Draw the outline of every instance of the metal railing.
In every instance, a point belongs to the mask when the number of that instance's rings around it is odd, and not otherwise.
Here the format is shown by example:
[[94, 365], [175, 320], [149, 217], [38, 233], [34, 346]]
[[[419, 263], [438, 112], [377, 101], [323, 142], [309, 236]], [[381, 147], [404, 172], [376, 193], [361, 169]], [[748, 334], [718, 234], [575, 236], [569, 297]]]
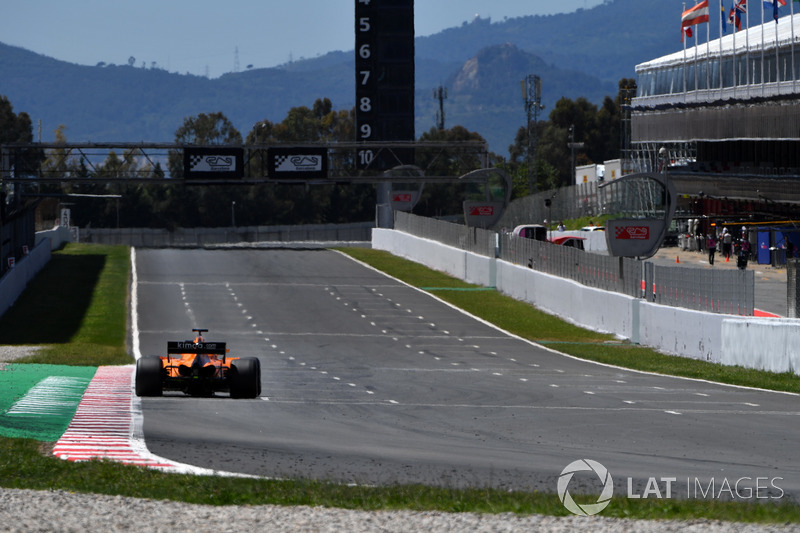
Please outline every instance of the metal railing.
[[479, 228], [469, 227], [464, 225], [426, 217], [417, 216], [400, 211], [395, 211], [394, 226], [396, 230], [432, 240], [463, 250], [489, 257], [495, 257], [496, 232]]
[[642, 263], [634, 259], [620, 258], [585, 252], [575, 248], [562, 246], [547, 242], [537, 241], [508, 234], [501, 241], [499, 258], [514, 264], [526, 266], [531, 269], [564, 278], [570, 279], [587, 286], [626, 294], [630, 296], [640, 297], [642, 293]]
[[694, 268], [666, 266], [658, 266], [648, 262], [645, 266], [645, 277], [644, 286], [648, 289], [645, 294], [646, 300], [666, 305], [716, 313], [750, 316], [754, 314], [754, 298], [755, 276], [753, 270], [710, 270]]
[[177, 228], [173, 230], [146, 228], [122, 228], [118, 229], [98, 228], [85, 228], [80, 231], [80, 242], [117, 245], [127, 245], [139, 247], [193, 247], [211, 245], [269, 242], [301, 242], [306, 241], [329, 242], [367, 242], [371, 240], [371, 234], [374, 222], [361, 223], [266, 226], [209, 228]]
[[395, 211], [395, 229], [404, 232], [488, 257], [494, 257], [541, 272], [575, 281], [590, 287], [624, 294], [660, 304], [718, 313], [752, 316], [754, 312], [755, 278], [753, 270], [710, 270], [698, 268], [658, 266], [651, 262], [586, 252], [573, 248], [520, 237], [507, 233], [499, 233]]
[[[506, 209], [499, 222], [495, 225], [496, 229], [505, 228], [509, 231], [518, 225], [523, 224], [542, 223], [546, 219], [554, 224], [562, 220], [568, 220], [591, 216], [598, 216], [604, 213], [604, 207], [605, 203], [597, 182], [590, 182], [537, 193], [513, 200]], [[550, 206], [546, 205], [545, 200], [549, 200]]]

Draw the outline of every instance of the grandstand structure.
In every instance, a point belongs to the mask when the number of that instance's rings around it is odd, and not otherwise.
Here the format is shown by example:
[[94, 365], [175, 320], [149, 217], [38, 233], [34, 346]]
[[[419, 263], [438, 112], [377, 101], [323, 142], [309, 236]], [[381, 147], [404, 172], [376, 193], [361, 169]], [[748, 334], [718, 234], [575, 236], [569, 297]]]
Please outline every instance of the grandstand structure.
[[[791, 14], [737, 31], [695, 45], [636, 66], [637, 93], [630, 103], [630, 145], [623, 149], [623, 172], [665, 171], [669, 174], [682, 201], [678, 213], [757, 223], [800, 219], [800, 34], [800, 14], [794, 14], [793, 5]], [[708, 32], [698, 29], [697, 34]]]

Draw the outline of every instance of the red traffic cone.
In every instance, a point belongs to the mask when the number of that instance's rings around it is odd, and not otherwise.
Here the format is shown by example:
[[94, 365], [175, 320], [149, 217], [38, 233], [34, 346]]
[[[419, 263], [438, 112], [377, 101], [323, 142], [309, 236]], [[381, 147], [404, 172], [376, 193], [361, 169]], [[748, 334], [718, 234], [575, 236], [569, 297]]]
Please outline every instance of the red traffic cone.
[[676, 256], [676, 263], [680, 264], [678, 263], [680, 263], [679, 256]]

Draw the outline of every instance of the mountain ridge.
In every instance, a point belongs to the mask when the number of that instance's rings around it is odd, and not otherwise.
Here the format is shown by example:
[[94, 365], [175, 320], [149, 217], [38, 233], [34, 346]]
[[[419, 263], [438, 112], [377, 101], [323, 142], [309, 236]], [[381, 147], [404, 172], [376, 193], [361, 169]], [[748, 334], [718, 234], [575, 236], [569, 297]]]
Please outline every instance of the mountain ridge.
[[[445, 106], [447, 128], [459, 124], [486, 137], [492, 151], [504, 156], [526, 117], [518, 82], [531, 73], [542, 78], [544, 118], [560, 97], [584, 97], [598, 106], [605, 95], [616, 95], [616, 82], [623, 77], [634, 77], [634, 65], [677, 49], [675, 28], [643, 28], [641, 23], [623, 27], [613, 21], [625, 15], [631, 20], [648, 16], [658, 20], [672, 13], [678, 28], [680, 9], [655, 0], [608, 0], [604, 4], [570, 14], [518, 17], [499, 22], [479, 18], [435, 35], [416, 38], [416, 136], [434, 127], [438, 104], [431, 95], [434, 88], [444, 84], [450, 91]], [[15, 110], [27, 112], [35, 124], [41, 119], [44, 142], [54, 139], [49, 134], [63, 123], [68, 141], [123, 142], [170, 142], [185, 118], [202, 113], [223, 112], [244, 135], [260, 120], [282, 121], [291, 107], [312, 105], [317, 98], [330, 98], [335, 109], [350, 109], [354, 104], [354, 59], [352, 51], [332, 51], [322, 56], [273, 67], [226, 74], [212, 80], [197, 75], [171, 73], [162, 69], [100, 63], [93, 67], [68, 63], [0, 42], [0, 94], [9, 98]]]

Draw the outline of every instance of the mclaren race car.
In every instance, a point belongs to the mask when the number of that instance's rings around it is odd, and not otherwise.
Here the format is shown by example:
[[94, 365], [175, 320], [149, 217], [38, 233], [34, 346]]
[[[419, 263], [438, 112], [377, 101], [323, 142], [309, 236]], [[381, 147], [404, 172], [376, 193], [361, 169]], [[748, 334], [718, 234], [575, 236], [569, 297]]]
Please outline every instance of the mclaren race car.
[[227, 357], [226, 342], [206, 342], [202, 336], [208, 329], [192, 329], [197, 335], [194, 340], [167, 342], [167, 356], [143, 356], [136, 362], [135, 381], [135, 391], [137, 396], [161, 396], [164, 391], [180, 391], [193, 396], [212, 396], [217, 392], [228, 392], [231, 398], [257, 398], [261, 392], [260, 361], [256, 358]]

